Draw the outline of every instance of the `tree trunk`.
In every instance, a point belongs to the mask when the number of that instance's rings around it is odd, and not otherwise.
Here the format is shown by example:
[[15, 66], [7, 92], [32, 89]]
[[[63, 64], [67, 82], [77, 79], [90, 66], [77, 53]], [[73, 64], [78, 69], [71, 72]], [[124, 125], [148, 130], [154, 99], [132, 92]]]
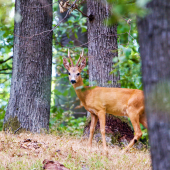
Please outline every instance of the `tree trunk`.
[[117, 42], [117, 26], [107, 27], [104, 23], [109, 15], [109, 11], [107, 2], [104, 0], [96, 1], [98, 0], [87, 0], [88, 17], [89, 15], [91, 16], [88, 21], [88, 45], [89, 67], [89, 79], [90, 85], [97, 83], [96, 85], [104, 87], [117, 87], [119, 86], [118, 82], [119, 78], [119, 76], [115, 76], [112, 74], [110, 74], [110, 71], [114, 69], [112, 68], [113, 64], [113, 58], [117, 56], [118, 56], [117, 49], [118, 49]]
[[[41, 129], [47, 129], [48, 131], [49, 125], [50, 108], [51, 86], [51, 78], [52, 56], [52, 32], [41, 33], [44, 31], [51, 30], [52, 28], [52, 0], [41, 1], [33, 0], [28, 1], [22, 0], [16, 0], [15, 7], [14, 45], [13, 69], [11, 86], [10, 97], [4, 121], [4, 129], [6, 130], [10, 128], [14, 131], [20, 126], [21, 127], [32, 132], [40, 132]], [[12, 125], [15, 117], [18, 122], [16, 127]]]
[[170, 168], [170, 113], [170, 42], [170, 1], [166, 0], [155, 0], [148, 3], [147, 7], [151, 13], [143, 19], [140, 19], [138, 23], [140, 49], [142, 61], [142, 66], [143, 80], [145, 99], [145, 108], [147, 115], [148, 126], [149, 134], [149, 139], [151, 147], [152, 166], [154, 170], [161, 170], [159, 169], [169, 170]]

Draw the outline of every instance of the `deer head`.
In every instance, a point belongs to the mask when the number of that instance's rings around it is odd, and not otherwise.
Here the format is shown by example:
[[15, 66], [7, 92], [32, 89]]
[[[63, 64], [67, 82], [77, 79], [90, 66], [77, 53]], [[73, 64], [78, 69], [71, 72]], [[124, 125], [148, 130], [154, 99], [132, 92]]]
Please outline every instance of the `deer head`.
[[68, 70], [69, 74], [69, 81], [73, 84], [74, 84], [80, 81], [81, 80], [81, 76], [80, 74], [83, 69], [86, 65], [86, 59], [82, 56], [84, 55], [84, 51], [82, 49], [82, 52], [75, 66], [74, 65], [70, 55], [69, 48], [68, 51], [68, 58], [70, 59], [71, 65], [70, 67], [70, 64], [66, 58], [63, 59], [63, 63], [65, 68]]

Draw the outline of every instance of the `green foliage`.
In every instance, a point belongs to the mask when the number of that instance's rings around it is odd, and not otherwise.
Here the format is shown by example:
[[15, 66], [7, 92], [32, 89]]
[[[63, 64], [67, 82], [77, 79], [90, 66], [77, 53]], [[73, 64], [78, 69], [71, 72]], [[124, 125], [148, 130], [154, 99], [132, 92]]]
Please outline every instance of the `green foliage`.
[[114, 65], [114, 70], [110, 73], [114, 73], [119, 72], [120, 76], [120, 81], [121, 87], [126, 88], [138, 89], [142, 89], [141, 74], [140, 67], [141, 69], [141, 63], [139, 53], [134, 49], [133, 48], [120, 46], [120, 50], [121, 49], [119, 57], [113, 59], [115, 60], [112, 60], [116, 63]]
[[[58, 49], [59, 52], [63, 47], [63, 43], [62, 39], [65, 37], [67, 37], [68, 38], [67, 47], [73, 47], [75, 46], [74, 42], [75, 43], [79, 41], [78, 33], [79, 34], [87, 32], [86, 19], [87, 18], [83, 17], [81, 13], [77, 11], [73, 11], [69, 17], [57, 27], [54, 31], [54, 41], [55, 49]], [[55, 26], [58, 22], [59, 19], [60, 21], [62, 17], [60, 16], [58, 12], [55, 12], [56, 11], [58, 11], [58, 4], [55, 4], [54, 9], [54, 15], [53, 26]], [[80, 10], [83, 10], [83, 7], [81, 7]]]
[[111, 15], [109, 19], [105, 22], [109, 25], [116, 24], [114, 23], [120, 22], [126, 18], [134, 18], [132, 17], [137, 16], [144, 17], [148, 12], [145, 7], [145, 5], [151, 0], [107, 0], [110, 6]]
[[67, 111], [69, 112], [65, 112], [62, 110], [59, 111], [55, 113], [57, 114], [51, 114], [50, 122], [51, 126], [51, 130], [52, 132], [54, 131], [60, 134], [68, 134], [72, 136], [79, 135], [77, 136], [81, 136], [83, 133], [84, 126], [86, 121], [86, 117], [80, 117], [76, 119], [75, 118], [72, 113], [73, 112]]
[[139, 51], [139, 46], [137, 41], [138, 39], [138, 34], [136, 24], [136, 19], [134, 18], [132, 22], [128, 23], [124, 22], [126, 21], [120, 23], [118, 26], [118, 57], [115, 57], [113, 60], [114, 64], [113, 69], [111, 72], [111, 74], [120, 74], [120, 80], [119, 82], [123, 88], [142, 89], [142, 84], [141, 77], [142, 79], [141, 70], [141, 61]]
[[14, 10], [14, 5], [13, 1], [10, 0], [10, 1], [1, 0], [0, 3], [0, 130], [2, 130], [3, 123], [3, 119], [5, 115], [6, 108], [9, 97], [10, 84], [12, 67], [12, 57], [11, 59], [13, 48], [13, 37], [14, 39], [13, 32], [14, 24], [11, 16], [12, 12], [13, 8]]
[[140, 124], [142, 131], [143, 135], [142, 136], [140, 139], [141, 142], [147, 145], [149, 145], [149, 139], [148, 130], [146, 129], [141, 125]]

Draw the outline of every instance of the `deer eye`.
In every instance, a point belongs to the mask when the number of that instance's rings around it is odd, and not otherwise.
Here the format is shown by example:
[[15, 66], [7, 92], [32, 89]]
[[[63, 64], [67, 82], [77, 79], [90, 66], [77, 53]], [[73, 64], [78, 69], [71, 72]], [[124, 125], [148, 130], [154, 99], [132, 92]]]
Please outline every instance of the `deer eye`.
[[79, 74], [81, 73], [77, 73], [77, 76], [81, 75]]
[[70, 73], [69, 74], [70, 76]]

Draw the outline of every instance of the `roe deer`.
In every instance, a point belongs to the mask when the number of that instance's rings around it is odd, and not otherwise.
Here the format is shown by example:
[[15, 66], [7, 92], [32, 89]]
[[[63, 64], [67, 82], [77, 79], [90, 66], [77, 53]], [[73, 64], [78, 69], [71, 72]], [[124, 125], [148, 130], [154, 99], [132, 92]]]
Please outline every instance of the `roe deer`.
[[[83, 56], [83, 50], [76, 65], [74, 66], [68, 49], [68, 56], [70, 60], [71, 66], [65, 57], [63, 60], [64, 67], [68, 70], [69, 74], [69, 79], [75, 89], [76, 93], [79, 98], [85, 109], [91, 113], [91, 118], [90, 135], [88, 143], [89, 147], [93, 146], [92, 145], [92, 141], [93, 135], [98, 118], [99, 120], [103, 143], [103, 147], [106, 151], [105, 128], [106, 117], [106, 112], [113, 115], [118, 116], [128, 116], [130, 119], [134, 129], [135, 134], [133, 139], [131, 140], [129, 144], [125, 149], [126, 152], [129, 148], [133, 146], [140, 138], [142, 136], [142, 132], [140, 128], [140, 122], [146, 129], [147, 127], [146, 115], [144, 111], [144, 98], [143, 91], [136, 89], [118, 88], [96, 87], [92, 88], [88, 87], [84, 87], [82, 78], [80, 74], [83, 69], [86, 65], [86, 60]], [[82, 91], [82, 87], [86, 89]]]

